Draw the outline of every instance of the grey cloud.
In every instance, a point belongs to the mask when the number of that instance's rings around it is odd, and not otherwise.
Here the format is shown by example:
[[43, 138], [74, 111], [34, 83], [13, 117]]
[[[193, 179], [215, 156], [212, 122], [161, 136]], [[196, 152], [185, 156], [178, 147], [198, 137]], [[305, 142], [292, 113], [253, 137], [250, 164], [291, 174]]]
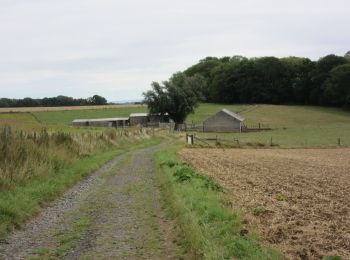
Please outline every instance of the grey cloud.
[[75, 96], [87, 96], [94, 93], [104, 95], [110, 100], [139, 98], [153, 80], [159, 81], [167, 79], [173, 72], [182, 70], [206, 56], [223, 56], [239, 54], [250, 57], [267, 55], [284, 56], [296, 55], [309, 57], [315, 59], [330, 53], [342, 55], [350, 48], [350, 36], [346, 33], [350, 18], [348, 14], [350, 3], [344, 0], [325, 1], [279, 0], [221, 0], [213, 1], [203, 0], [179, 1], [153, 0], [146, 1], [138, 0], [63, 0], [59, 1], [47, 0], [0, 0], [0, 96], [21, 97], [30, 95], [37, 97], [61, 94]]

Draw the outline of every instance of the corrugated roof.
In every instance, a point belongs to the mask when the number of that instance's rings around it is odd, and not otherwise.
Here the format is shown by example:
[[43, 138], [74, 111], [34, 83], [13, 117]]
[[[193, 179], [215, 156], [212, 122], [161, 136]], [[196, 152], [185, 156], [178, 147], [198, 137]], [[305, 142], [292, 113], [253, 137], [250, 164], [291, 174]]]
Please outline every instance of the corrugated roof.
[[242, 122], [243, 120], [244, 122], [245, 118], [225, 108], [221, 110], [223, 112], [236, 119]]
[[147, 117], [148, 115], [148, 113], [134, 113], [130, 114], [130, 117]]
[[112, 121], [126, 121], [130, 119], [127, 117], [120, 117], [118, 118], [108, 118], [92, 119], [78, 119], [71, 121], [74, 122], [95, 122]]

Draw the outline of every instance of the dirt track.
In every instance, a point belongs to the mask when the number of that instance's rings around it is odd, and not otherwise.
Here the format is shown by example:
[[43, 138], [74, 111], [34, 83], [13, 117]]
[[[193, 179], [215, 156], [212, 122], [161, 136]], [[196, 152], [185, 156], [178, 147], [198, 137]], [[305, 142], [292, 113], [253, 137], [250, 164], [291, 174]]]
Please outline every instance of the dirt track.
[[350, 149], [239, 149], [231, 150], [209, 149], [186, 149], [181, 152], [183, 159], [211, 177], [229, 189], [233, 204], [244, 211], [247, 219], [252, 229], [258, 229], [269, 244], [280, 249], [288, 259], [320, 259], [324, 256], [338, 255], [345, 259], [350, 259]]
[[174, 234], [174, 225], [166, 219], [161, 209], [158, 191], [153, 174], [153, 159], [155, 148], [149, 148], [127, 154], [117, 158], [107, 164], [101, 169], [70, 190], [63, 198], [56, 202], [31, 222], [21, 231], [16, 232], [6, 239], [0, 246], [4, 254], [3, 259], [90, 259], [178, 259], [182, 252], [174, 243], [177, 239]]

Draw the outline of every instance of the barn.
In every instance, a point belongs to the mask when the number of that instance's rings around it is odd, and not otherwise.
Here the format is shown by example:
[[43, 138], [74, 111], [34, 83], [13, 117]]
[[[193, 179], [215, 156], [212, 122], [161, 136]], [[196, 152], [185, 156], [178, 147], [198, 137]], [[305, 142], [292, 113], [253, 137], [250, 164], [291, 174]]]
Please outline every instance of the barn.
[[241, 132], [241, 128], [243, 120], [245, 119], [241, 116], [227, 109], [223, 109], [203, 122], [203, 131], [212, 132]]
[[148, 113], [132, 113], [129, 118], [130, 126], [143, 125], [147, 124], [149, 122], [149, 118]]
[[129, 126], [129, 118], [125, 117], [122, 117], [118, 118], [110, 118], [90, 119], [77, 119], [72, 121], [73, 126], [82, 126], [101, 127], [124, 127]]

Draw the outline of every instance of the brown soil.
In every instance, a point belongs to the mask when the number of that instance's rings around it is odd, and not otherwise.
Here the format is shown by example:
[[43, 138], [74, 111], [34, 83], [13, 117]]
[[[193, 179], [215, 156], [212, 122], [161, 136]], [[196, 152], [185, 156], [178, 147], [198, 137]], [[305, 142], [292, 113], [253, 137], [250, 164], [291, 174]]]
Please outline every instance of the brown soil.
[[244, 149], [231, 150], [209, 149], [186, 149], [181, 152], [182, 158], [229, 189], [233, 204], [243, 210], [251, 227], [258, 230], [269, 244], [281, 250], [287, 259], [321, 259], [325, 256], [340, 256], [344, 259], [350, 259], [350, 149]]

